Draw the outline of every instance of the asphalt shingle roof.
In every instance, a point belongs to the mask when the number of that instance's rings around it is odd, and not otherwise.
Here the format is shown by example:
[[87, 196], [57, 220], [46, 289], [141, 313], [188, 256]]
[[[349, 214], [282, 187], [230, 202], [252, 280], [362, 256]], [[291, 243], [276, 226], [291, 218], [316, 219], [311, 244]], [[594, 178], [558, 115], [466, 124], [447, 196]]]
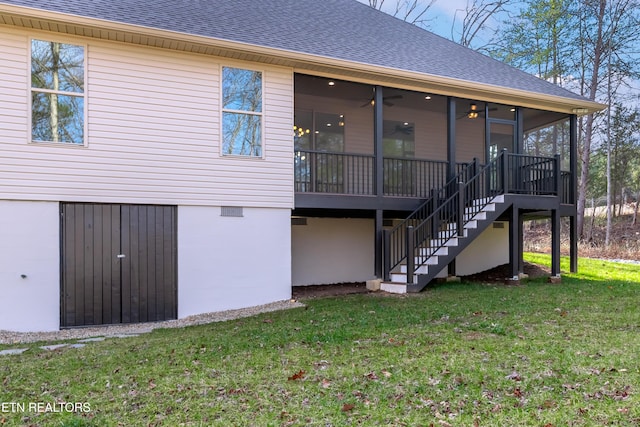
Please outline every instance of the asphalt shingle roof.
[[353, 0], [0, 0], [4, 3], [190, 34], [315, 55], [349, 61], [497, 86], [585, 101], [581, 96], [393, 17]]

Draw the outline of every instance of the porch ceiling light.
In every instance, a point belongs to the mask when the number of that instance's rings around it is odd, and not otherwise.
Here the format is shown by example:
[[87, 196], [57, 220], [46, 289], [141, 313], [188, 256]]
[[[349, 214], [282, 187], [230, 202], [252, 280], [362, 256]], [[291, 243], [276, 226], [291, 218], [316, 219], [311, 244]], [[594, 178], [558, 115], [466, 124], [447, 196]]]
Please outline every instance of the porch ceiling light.
[[426, 95], [428, 96], [425, 96], [425, 100], [430, 100], [432, 97], [430, 95]]
[[333, 81], [329, 81], [328, 84], [330, 86], [335, 86], [335, 82]]
[[476, 119], [479, 115], [478, 111], [477, 110], [477, 105], [472, 103], [471, 105], [470, 103], [470, 109], [468, 113], [467, 112], [467, 117], [470, 119]]
[[294, 135], [298, 135], [296, 136], [301, 137], [305, 135], [310, 133], [310, 129], [305, 129], [301, 127], [295, 125], [293, 126], [294, 134]]

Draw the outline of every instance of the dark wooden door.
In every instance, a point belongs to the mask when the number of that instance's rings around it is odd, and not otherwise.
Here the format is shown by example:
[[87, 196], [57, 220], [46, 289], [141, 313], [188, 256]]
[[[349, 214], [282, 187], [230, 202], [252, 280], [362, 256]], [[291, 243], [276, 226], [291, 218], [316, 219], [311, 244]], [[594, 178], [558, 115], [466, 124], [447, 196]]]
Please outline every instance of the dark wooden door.
[[63, 327], [108, 324], [129, 323], [175, 319], [177, 315], [176, 258], [177, 252], [176, 229], [176, 208], [172, 206], [118, 205], [75, 203], [64, 203], [61, 208], [62, 250], [62, 301], [61, 323]]

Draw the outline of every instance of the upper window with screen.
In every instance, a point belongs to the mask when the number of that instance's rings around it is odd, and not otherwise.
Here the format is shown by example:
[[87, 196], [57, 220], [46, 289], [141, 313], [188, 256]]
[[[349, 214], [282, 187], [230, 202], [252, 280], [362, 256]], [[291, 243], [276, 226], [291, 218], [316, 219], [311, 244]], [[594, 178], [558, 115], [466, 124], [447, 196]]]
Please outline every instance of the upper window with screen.
[[85, 141], [85, 50], [84, 46], [33, 39], [31, 43], [31, 141], [36, 142], [44, 142], [63, 143], [83, 145]]
[[263, 153], [262, 140], [263, 89], [263, 79], [262, 72], [238, 68], [222, 67], [222, 154], [256, 157], [262, 157]]

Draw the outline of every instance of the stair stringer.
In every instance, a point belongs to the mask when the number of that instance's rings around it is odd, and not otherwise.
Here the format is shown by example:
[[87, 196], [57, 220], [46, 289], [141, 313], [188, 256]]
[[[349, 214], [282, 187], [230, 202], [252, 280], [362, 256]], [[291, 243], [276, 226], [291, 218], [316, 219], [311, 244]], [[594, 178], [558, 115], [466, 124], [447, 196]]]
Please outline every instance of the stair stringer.
[[503, 203], [495, 203], [495, 211], [484, 211], [486, 214], [486, 219], [474, 219], [477, 223], [477, 228], [466, 228], [466, 236], [462, 237], [455, 236], [450, 238], [458, 238], [458, 246], [448, 246], [448, 251], [447, 255], [439, 255], [437, 265], [430, 265], [427, 274], [417, 274], [416, 279], [417, 283], [406, 285], [406, 292], [420, 292], [436, 277], [438, 273], [452, 261], [472, 242], [485, 230], [514, 204], [509, 199], [505, 194]]

